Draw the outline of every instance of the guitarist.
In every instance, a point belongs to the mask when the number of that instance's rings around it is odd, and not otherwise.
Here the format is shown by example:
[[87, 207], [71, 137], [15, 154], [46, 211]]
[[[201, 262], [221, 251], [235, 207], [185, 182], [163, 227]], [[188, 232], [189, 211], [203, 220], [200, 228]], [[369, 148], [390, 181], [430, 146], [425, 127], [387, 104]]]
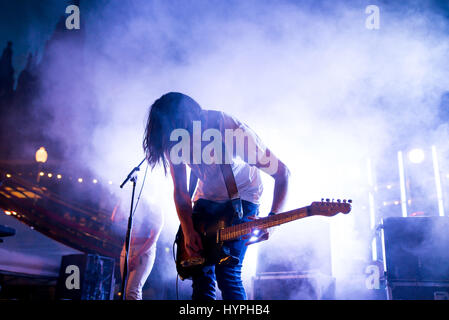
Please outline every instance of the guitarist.
[[[195, 229], [192, 220], [192, 215], [201, 214], [212, 215], [223, 212], [230, 215], [235, 215], [224, 176], [219, 164], [194, 161], [194, 156], [190, 153], [189, 160], [181, 163], [175, 162], [170, 156], [170, 151], [176, 142], [170, 140], [170, 136], [173, 130], [182, 128], [188, 131], [191, 138], [194, 134], [194, 123], [201, 123], [201, 130], [214, 129], [219, 130], [225, 137], [225, 130], [240, 130], [248, 140], [245, 148], [233, 148], [230, 165], [241, 204], [243, 215], [240, 220], [236, 215], [232, 222], [241, 223], [258, 217], [259, 202], [263, 188], [259, 170], [266, 171], [275, 181], [271, 215], [280, 212], [286, 200], [289, 176], [289, 169], [267, 149], [250, 128], [235, 118], [221, 112], [210, 110], [203, 110], [198, 103], [188, 96], [181, 93], [170, 92], [157, 99], [150, 108], [147, 121], [143, 145], [148, 162], [153, 168], [158, 163], [162, 164], [165, 171], [169, 168], [174, 184], [174, 201], [184, 237], [186, 253], [191, 257], [200, 257], [203, 247], [201, 237]], [[246, 295], [241, 278], [242, 265], [248, 244], [268, 239], [268, 231], [259, 231], [257, 239], [251, 241], [240, 239], [223, 243], [234, 257], [238, 258], [238, 263], [209, 265], [203, 266], [200, 272], [192, 277], [192, 300], [215, 300], [215, 284], [217, 283], [224, 300], [246, 300]], [[190, 167], [192, 176], [198, 177], [198, 185], [192, 201], [187, 185], [187, 170], [186, 165]], [[195, 142], [190, 138], [190, 150], [195, 150]], [[200, 141], [200, 148], [204, 149], [204, 141]], [[267, 170], [273, 168], [274, 163], [276, 170]]]

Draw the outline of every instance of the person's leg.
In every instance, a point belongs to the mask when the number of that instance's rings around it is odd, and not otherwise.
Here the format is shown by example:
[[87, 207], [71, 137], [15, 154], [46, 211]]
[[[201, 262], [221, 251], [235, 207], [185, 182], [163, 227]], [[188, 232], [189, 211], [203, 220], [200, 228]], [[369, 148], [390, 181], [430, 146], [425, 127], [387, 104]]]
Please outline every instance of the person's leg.
[[222, 300], [246, 300], [246, 294], [241, 278], [241, 269], [243, 265], [239, 264], [234, 266], [226, 266], [216, 265], [216, 273], [218, 288], [222, 291]]
[[138, 257], [138, 261], [136, 267], [129, 274], [127, 285], [126, 294], [126, 300], [142, 300], [142, 289], [151, 271], [154, 264], [156, 253], [156, 246], [154, 245], [149, 251], [145, 253]]
[[[137, 264], [133, 270], [128, 270], [128, 275], [126, 289], [126, 300], [142, 300], [142, 289], [151, 271], [154, 264], [156, 253], [156, 245], [154, 245], [148, 252], [143, 254], [139, 257]], [[121, 255], [120, 264], [121, 274], [123, 274], [124, 264], [125, 252], [123, 249]], [[132, 258], [129, 256], [129, 260]]]
[[136, 285], [136, 269], [129, 271], [128, 276], [126, 290], [126, 294], [125, 299], [128, 300], [141, 300], [142, 298], [140, 293], [140, 296], [138, 290], [135, 289]]
[[[248, 240], [236, 240], [225, 243], [225, 245], [229, 248], [232, 255], [239, 258], [239, 263], [235, 265], [217, 265], [215, 270], [218, 286], [222, 293], [223, 300], [246, 300], [247, 296], [241, 279], [241, 270], [247, 248], [245, 244]], [[248, 216], [258, 215], [258, 205], [243, 200], [243, 208], [244, 216], [242, 220], [234, 219], [235, 224], [249, 221]]]
[[192, 300], [202, 301], [207, 300], [216, 300], [215, 287], [216, 283], [215, 272], [215, 266], [206, 266], [202, 268], [200, 273], [192, 277]]

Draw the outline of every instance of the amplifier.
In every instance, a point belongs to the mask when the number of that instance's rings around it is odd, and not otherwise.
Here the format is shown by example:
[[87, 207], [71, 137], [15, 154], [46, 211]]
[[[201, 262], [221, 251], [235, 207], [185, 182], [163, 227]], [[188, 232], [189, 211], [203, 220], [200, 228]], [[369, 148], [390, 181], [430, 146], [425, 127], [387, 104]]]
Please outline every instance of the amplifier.
[[412, 282], [397, 281], [389, 283], [388, 288], [388, 295], [390, 300], [449, 300], [449, 282]]
[[383, 223], [386, 270], [387, 279], [389, 282], [398, 281], [424, 282], [428, 281], [433, 282], [440, 282], [449, 281], [449, 217], [405, 217], [399, 218], [396, 217], [384, 219]]
[[330, 300], [335, 298], [335, 278], [319, 273], [309, 273], [287, 272], [265, 272], [257, 275], [253, 277], [252, 290], [252, 300]]
[[[309, 220], [299, 221], [294, 222], [281, 226], [279, 230], [270, 235], [271, 241], [268, 241], [258, 248], [257, 253], [257, 267], [256, 274], [260, 274], [270, 272], [288, 272], [295, 271], [304, 273], [313, 271], [328, 275], [332, 274], [330, 227], [330, 222], [324, 217], [314, 217]], [[282, 242], [282, 249], [278, 244]]]
[[60, 300], [112, 300], [114, 294], [115, 280], [114, 276], [115, 260], [110, 258], [92, 254], [77, 254], [73, 255], [67, 255], [62, 257], [61, 265], [56, 290], [56, 298]]

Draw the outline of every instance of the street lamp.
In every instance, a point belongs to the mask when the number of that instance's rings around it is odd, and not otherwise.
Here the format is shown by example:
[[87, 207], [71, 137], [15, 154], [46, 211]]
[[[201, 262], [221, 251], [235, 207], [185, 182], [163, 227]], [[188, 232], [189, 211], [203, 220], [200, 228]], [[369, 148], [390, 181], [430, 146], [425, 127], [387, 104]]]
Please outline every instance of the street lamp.
[[43, 147], [41, 147], [36, 151], [35, 158], [38, 163], [45, 163], [47, 161], [48, 155], [48, 154], [45, 148]]
[[40, 172], [43, 164], [47, 161], [48, 155], [48, 154], [45, 148], [44, 147], [40, 147], [36, 152], [35, 154], [35, 158], [36, 162], [38, 162], [39, 169], [38, 170], [37, 182], [39, 183], [40, 179]]

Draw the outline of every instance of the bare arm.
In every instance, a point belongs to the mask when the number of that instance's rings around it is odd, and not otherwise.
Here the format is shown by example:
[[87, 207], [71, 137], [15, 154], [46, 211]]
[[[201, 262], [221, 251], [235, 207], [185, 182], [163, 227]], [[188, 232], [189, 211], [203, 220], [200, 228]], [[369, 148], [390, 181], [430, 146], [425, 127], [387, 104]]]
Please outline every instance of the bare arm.
[[[253, 152], [252, 157], [257, 159], [255, 166], [271, 176], [275, 181], [271, 211], [274, 213], [279, 213], [284, 207], [287, 197], [290, 172], [286, 165], [281, 161], [267, 148], [263, 145], [255, 132], [246, 125], [242, 123], [235, 118], [233, 118], [225, 114], [224, 117], [224, 125], [225, 129], [229, 129], [236, 130], [240, 129], [247, 133], [247, 136], [251, 144], [255, 148], [248, 148], [248, 152]], [[246, 161], [251, 158], [249, 154], [239, 154], [240, 157]], [[237, 156], [235, 152], [237, 148], [233, 148], [234, 152], [233, 156]], [[247, 163], [251, 165], [255, 163]], [[236, 143], [235, 138], [233, 143]]]
[[174, 185], [174, 200], [178, 216], [185, 238], [185, 243], [186, 249], [190, 256], [195, 256], [202, 248], [201, 238], [194, 228], [192, 220], [192, 203], [187, 188], [187, 176], [185, 164], [174, 165], [170, 163], [170, 169]]
[[174, 200], [178, 216], [183, 230], [187, 231], [193, 229], [192, 216], [192, 204], [187, 190], [186, 173], [186, 169], [184, 164], [174, 165], [170, 164], [170, 169], [174, 185]]
[[[273, 172], [269, 171], [270, 176], [275, 180], [272, 203], [271, 212], [275, 213], [279, 213], [283, 208], [287, 199], [290, 172], [286, 165], [275, 156], [272, 152], [267, 149], [267, 152], [269, 152], [270, 156], [269, 158], [272, 163], [269, 165], [273, 165], [273, 161], [277, 169]], [[264, 172], [268, 166], [265, 164], [261, 164], [259, 161], [256, 166]]]

